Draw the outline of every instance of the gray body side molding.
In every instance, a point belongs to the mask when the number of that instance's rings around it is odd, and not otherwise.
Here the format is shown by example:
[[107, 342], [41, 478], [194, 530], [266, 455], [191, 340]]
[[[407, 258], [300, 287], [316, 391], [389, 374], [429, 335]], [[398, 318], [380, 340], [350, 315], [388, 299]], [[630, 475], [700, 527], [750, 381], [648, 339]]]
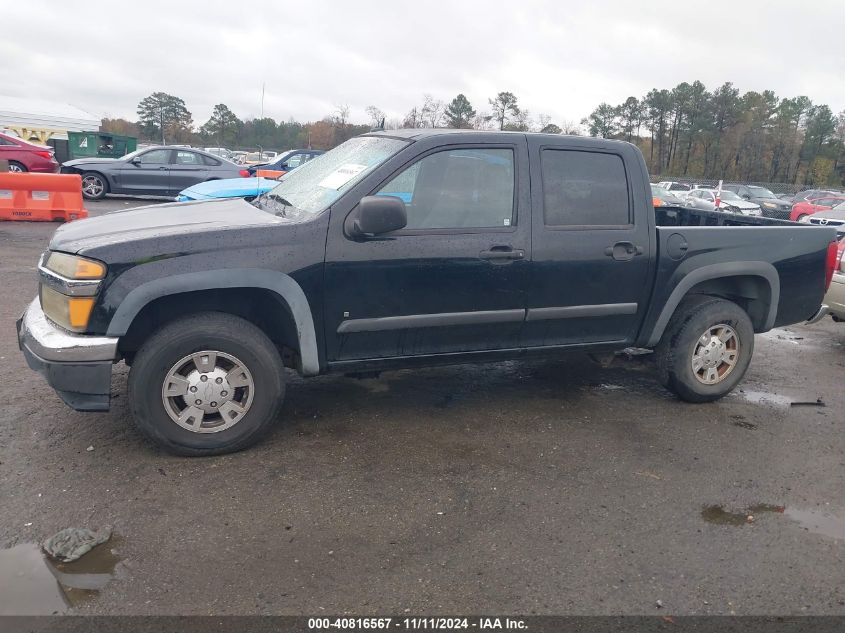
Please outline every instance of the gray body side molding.
[[124, 336], [136, 315], [150, 302], [165, 296], [194, 291], [227, 288], [262, 288], [275, 292], [286, 302], [293, 316], [299, 341], [302, 372], [305, 376], [319, 375], [320, 371], [316, 334], [308, 300], [299, 284], [289, 276], [279, 272], [257, 269], [225, 269], [175, 275], [150, 281], [130, 291], [121, 303], [111, 321], [107, 331], [108, 336]]
[[776, 317], [779, 300], [780, 286], [778, 273], [772, 264], [765, 262], [729, 262], [709, 265], [698, 268], [683, 277], [668, 298], [644, 347], [654, 347], [659, 342], [668, 323], [678, 305], [692, 287], [702, 282], [715, 279], [740, 276], [753, 276], [762, 278], [767, 281], [770, 289], [770, 304], [766, 320], [763, 327], [763, 331], [768, 331], [773, 327]]

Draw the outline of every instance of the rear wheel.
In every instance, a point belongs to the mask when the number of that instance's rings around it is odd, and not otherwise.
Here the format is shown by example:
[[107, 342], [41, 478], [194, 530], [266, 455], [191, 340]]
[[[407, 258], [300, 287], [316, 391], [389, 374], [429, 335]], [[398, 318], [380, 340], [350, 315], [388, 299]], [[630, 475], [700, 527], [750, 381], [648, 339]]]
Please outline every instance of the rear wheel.
[[689, 297], [679, 305], [655, 351], [660, 379], [663, 385], [682, 399], [691, 402], [706, 402], [718, 399], [730, 392], [742, 379], [750, 363], [754, 346], [754, 332], [752, 323], [746, 312], [734, 302], [714, 297], [701, 295]]
[[136, 424], [143, 434], [169, 452], [190, 456], [219, 454], [237, 451], [254, 444], [270, 429], [278, 414], [284, 393], [284, 371], [281, 358], [274, 344], [259, 328], [244, 319], [223, 313], [209, 312], [182, 318], [167, 324], [147, 341], [134, 358], [129, 377], [129, 398]]
[[97, 200], [104, 198], [108, 191], [108, 184], [104, 176], [95, 172], [85, 172], [82, 177], [82, 194], [86, 199]]
[[14, 161], [9, 161], [9, 173], [23, 173], [28, 171], [26, 167], [22, 164], [18, 162]]

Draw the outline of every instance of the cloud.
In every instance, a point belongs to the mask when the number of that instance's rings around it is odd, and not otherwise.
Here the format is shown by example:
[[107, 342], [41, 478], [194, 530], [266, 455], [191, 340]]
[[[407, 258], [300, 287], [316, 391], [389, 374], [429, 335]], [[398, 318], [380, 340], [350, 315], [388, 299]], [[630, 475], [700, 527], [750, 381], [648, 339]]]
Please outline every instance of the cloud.
[[682, 81], [702, 80], [710, 89], [730, 80], [742, 91], [772, 89], [780, 96], [806, 95], [838, 112], [845, 107], [845, 82], [840, 81], [840, 25], [845, 23], [845, 3], [822, 0], [813, 3], [812, 11], [796, 11], [793, 3], [709, 2], [706, 7], [674, 2], [633, 3], [619, 0], [592, 3], [475, 1], [414, 3], [380, 1], [272, 3], [87, 1], [83, 12], [77, 4], [34, 0], [4, 6], [4, 35], [0, 43], [0, 94], [50, 99], [75, 105], [94, 114], [134, 118], [138, 101], [158, 89], [184, 98], [198, 125], [207, 120], [215, 103], [227, 103], [242, 119], [261, 114], [261, 86], [265, 84], [264, 113], [277, 119], [315, 120], [331, 113], [337, 104], [349, 104], [354, 120], [366, 121], [364, 107], [373, 104], [385, 111], [388, 118], [399, 117], [421, 101], [424, 92], [446, 101], [463, 91], [479, 112], [488, 109], [487, 99], [503, 89], [516, 93], [522, 106], [534, 114], [547, 113], [555, 120], [581, 120], [600, 102], [620, 103], [629, 95], [640, 96], [653, 87], [670, 88]]

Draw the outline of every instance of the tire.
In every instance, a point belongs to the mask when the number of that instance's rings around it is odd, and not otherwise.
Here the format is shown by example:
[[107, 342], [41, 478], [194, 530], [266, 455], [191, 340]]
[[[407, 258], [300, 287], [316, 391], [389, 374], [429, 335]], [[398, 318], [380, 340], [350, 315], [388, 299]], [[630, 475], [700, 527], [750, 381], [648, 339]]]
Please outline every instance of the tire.
[[9, 161], [9, 173], [25, 173], [29, 170], [24, 165], [16, 161]]
[[[741, 307], [730, 301], [706, 295], [694, 295], [682, 300], [655, 350], [655, 354], [660, 382], [669, 390], [685, 401], [699, 403], [717, 400], [732, 391], [742, 379], [751, 361], [754, 347], [754, 330], [750, 318]], [[719, 339], [713, 338], [710, 334], [717, 334]]]
[[[134, 357], [129, 376], [129, 400], [136, 426], [147, 438], [169, 452], [185, 456], [215, 455], [239, 451], [256, 443], [267, 433], [277, 418], [284, 395], [284, 370], [281, 357], [272, 341], [257, 326], [239, 317], [221, 312], [204, 312], [180, 318], [167, 324], [149, 338]], [[243, 413], [236, 413], [239, 406]]]
[[108, 180], [102, 174], [95, 172], [85, 172], [82, 176], [82, 193], [84, 198], [91, 200], [99, 200], [105, 197], [109, 190]]

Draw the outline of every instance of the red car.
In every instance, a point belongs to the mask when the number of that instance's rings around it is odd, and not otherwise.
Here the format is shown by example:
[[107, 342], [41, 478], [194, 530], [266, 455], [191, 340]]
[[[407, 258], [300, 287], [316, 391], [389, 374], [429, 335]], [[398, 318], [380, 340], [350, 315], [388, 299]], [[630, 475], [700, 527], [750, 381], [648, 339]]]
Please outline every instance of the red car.
[[49, 148], [32, 144], [14, 136], [0, 133], [0, 160], [5, 160], [9, 162], [9, 172], [27, 172], [54, 173], [59, 171], [59, 163], [55, 160], [53, 150]]
[[830, 195], [823, 197], [800, 202], [793, 205], [790, 215], [790, 220], [795, 221], [799, 221], [806, 216], [819, 212], [829, 210], [845, 201], [845, 196], [839, 195]]

